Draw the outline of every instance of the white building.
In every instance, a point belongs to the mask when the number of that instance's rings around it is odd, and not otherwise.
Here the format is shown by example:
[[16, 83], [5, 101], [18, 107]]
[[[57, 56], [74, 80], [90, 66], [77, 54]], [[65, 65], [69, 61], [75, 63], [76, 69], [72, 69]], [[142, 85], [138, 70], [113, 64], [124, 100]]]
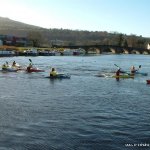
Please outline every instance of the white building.
[[147, 44], [147, 49], [150, 50], [150, 43]]

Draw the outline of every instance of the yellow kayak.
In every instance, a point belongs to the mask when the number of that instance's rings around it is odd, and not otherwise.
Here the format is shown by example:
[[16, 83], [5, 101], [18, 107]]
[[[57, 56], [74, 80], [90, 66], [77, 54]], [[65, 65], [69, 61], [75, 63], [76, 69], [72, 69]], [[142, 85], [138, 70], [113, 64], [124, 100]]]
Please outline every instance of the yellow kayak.
[[134, 78], [134, 76], [132, 75], [121, 75], [117, 76], [115, 75], [111, 77], [114, 78]]

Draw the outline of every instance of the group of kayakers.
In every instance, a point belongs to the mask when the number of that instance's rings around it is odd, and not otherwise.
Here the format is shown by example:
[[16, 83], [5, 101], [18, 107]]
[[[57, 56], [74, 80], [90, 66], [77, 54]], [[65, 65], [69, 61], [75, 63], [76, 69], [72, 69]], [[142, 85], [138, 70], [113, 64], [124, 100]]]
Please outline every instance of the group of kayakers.
[[[2, 66], [2, 70], [7, 71], [7, 69], [14, 68], [16, 68], [17, 70], [18, 66], [16, 62], [14, 60], [10, 66], [9, 63], [6, 61]], [[49, 76], [53, 77], [57, 76], [58, 73], [55, 68], [52, 68], [49, 74]], [[31, 59], [28, 60], [30, 61], [29, 64], [26, 69], [29, 73], [33, 67], [34, 69], [32, 61], [31, 60]]]
[[[120, 78], [134, 78], [134, 75], [137, 74], [138, 70], [141, 68], [141, 64], [137, 70], [135, 67], [136, 66], [131, 66], [130, 68], [130, 72], [127, 72], [123, 70], [122, 69], [115, 64], [115, 66], [117, 66], [118, 68], [116, 72], [115, 73], [116, 80], [119, 81]], [[142, 74], [145, 75], [147, 74]]]
[[13, 61], [12, 65], [9, 65], [8, 62], [7, 60], [2, 66], [2, 70], [7, 70], [7, 68], [13, 67], [11, 68], [19, 67], [15, 61]]
[[[139, 69], [140, 68], [136, 69], [135, 66], [131, 66], [130, 71], [131, 76], [132, 75], [136, 74], [134, 73], [137, 72]], [[122, 68], [118, 67], [118, 70], [116, 72], [116, 76], [119, 76], [121, 72], [122, 73], [127, 73], [124, 71], [120, 69]]]

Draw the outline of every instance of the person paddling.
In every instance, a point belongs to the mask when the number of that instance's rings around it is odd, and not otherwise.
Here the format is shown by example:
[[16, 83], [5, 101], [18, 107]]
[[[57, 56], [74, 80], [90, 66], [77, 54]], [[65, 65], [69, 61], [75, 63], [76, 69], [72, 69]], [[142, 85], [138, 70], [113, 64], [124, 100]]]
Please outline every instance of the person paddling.
[[14, 61], [13, 60], [12, 67], [16, 67], [16, 62]]
[[32, 67], [33, 69], [33, 64], [31, 59], [29, 59], [30, 62], [27, 68], [27, 70], [29, 73]]
[[8, 68], [6, 64], [4, 63], [2, 66], [2, 70], [6, 70]]
[[50, 72], [50, 77], [56, 77], [58, 73], [57, 72], [54, 67], [53, 69], [52, 67], [52, 70]]
[[121, 68], [119, 68], [116, 72], [116, 76], [119, 76], [121, 72]]
[[135, 69], [134, 65], [133, 67], [132, 65], [130, 69], [131, 73], [132, 74], [133, 74], [137, 71], [139, 70]]
[[119, 81], [119, 77], [121, 72], [122, 74], [121, 68], [118, 68], [117, 72], [116, 70], [116, 80]]

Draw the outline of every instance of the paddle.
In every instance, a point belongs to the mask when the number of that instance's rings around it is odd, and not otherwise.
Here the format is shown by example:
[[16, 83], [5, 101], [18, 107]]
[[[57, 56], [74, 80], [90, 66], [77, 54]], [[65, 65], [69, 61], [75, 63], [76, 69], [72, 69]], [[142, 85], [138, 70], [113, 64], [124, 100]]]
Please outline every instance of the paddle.
[[[117, 65], [117, 64], [113, 64], [120, 69], [122, 68]], [[122, 73], [127, 73], [128, 74], [126, 71], [119, 71]]]
[[32, 60], [30, 59], [29, 60], [32, 64]]
[[120, 68], [117, 64], [113, 64], [117, 67]]
[[33, 64], [33, 63], [31, 59], [28, 60], [31, 62], [32, 66]]
[[142, 67], [141, 66], [140, 64], [138, 70]]
[[141, 66], [140, 64], [138, 68], [135, 72], [140, 71], [138, 70], [142, 67]]

